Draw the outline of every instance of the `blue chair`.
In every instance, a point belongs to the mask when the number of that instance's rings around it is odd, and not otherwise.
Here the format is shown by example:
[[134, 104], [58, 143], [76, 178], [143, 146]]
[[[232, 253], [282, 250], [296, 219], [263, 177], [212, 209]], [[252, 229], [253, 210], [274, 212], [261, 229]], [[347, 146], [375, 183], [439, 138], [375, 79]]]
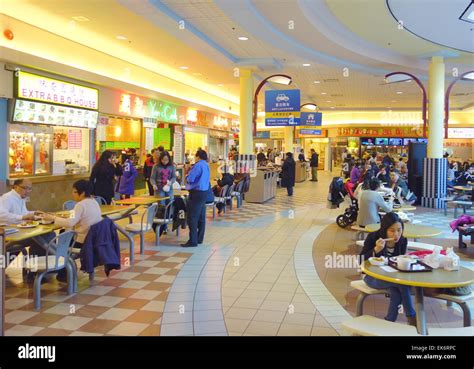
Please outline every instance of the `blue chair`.
[[99, 196], [93, 196], [93, 197], [97, 202], [100, 205], [107, 205], [107, 202], [103, 197]]
[[[158, 205], [157, 203], [154, 203], [146, 209], [142, 215], [140, 223], [132, 223], [125, 226], [125, 230], [133, 235], [140, 234], [140, 253], [144, 255], [144, 233], [152, 230], [152, 226], [154, 221], [154, 216], [155, 216]], [[131, 249], [134, 250], [133, 246]]]
[[48, 244], [45, 256], [28, 258], [25, 268], [30, 271], [37, 273], [34, 283], [34, 295], [35, 309], [39, 310], [41, 306], [41, 281], [46, 274], [52, 272], [56, 272], [65, 268], [67, 269], [68, 295], [74, 294], [75, 287], [74, 284], [77, 283], [77, 276], [74, 276], [75, 268], [71, 265], [70, 254], [70, 246], [74, 244], [77, 236], [76, 232], [72, 231], [67, 231], [60, 234], [50, 241]]
[[[173, 222], [174, 208], [174, 200], [170, 200], [168, 204], [166, 206], [164, 211], [163, 218], [154, 218], [153, 221], [154, 224], [158, 224], [155, 230], [156, 234], [156, 240], [155, 244], [157, 247], [160, 243], [160, 231], [162, 227], [168, 224], [172, 224]], [[176, 233], [177, 231], [177, 236], [179, 236], [179, 228], [178, 226]]]
[[67, 200], [69, 201], [64, 202], [62, 208], [65, 211], [69, 211], [73, 210], [76, 204], [76, 202], [72, 200]]

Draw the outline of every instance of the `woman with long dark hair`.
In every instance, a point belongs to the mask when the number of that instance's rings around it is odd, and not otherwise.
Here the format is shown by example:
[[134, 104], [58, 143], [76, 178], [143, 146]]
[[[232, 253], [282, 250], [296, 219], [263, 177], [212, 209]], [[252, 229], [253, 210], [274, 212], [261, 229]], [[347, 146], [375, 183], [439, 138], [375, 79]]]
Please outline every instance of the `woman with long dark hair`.
[[114, 178], [123, 175], [122, 167], [116, 163], [116, 159], [115, 154], [111, 151], [107, 150], [102, 153], [99, 159], [94, 165], [91, 172], [90, 181], [93, 187], [92, 195], [104, 197], [108, 205], [110, 204], [114, 195]]
[[296, 164], [293, 158], [293, 154], [290, 152], [286, 152], [286, 158], [282, 166], [282, 179], [281, 183], [282, 187], [286, 187], [287, 189], [288, 196], [293, 196], [293, 188], [295, 184], [295, 166]]
[[[379, 230], [368, 235], [360, 255], [366, 260], [372, 257], [392, 257], [406, 254], [407, 248], [407, 240], [403, 235], [404, 226], [403, 223], [397, 214], [393, 212], [389, 212], [382, 218], [381, 225]], [[416, 325], [416, 314], [410, 292], [410, 287], [380, 280], [367, 275], [364, 280], [369, 287], [377, 289], [388, 289], [390, 293], [390, 301], [387, 314], [385, 319], [393, 322], [397, 320], [400, 305], [402, 304], [409, 323], [411, 325]]]

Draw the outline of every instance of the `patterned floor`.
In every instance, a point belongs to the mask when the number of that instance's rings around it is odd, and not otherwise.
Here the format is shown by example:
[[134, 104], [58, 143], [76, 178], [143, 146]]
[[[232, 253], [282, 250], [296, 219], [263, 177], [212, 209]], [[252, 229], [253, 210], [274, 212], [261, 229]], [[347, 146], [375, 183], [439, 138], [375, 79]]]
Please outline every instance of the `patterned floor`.
[[7, 269], [8, 281], [6, 293], [6, 335], [47, 336], [80, 335], [131, 335], [154, 336], [160, 334], [161, 320], [169, 290], [178, 273], [191, 254], [182, 252], [159, 252], [147, 251], [145, 256], [137, 256], [137, 261], [134, 266], [126, 268], [119, 272], [113, 271], [110, 277], [106, 278], [104, 272], [97, 268], [95, 279], [91, 285], [86, 274], [82, 276], [78, 287], [79, 293], [70, 297], [66, 293], [65, 284], [58, 283], [54, 278], [42, 286], [42, 307], [40, 311], [34, 310], [32, 284], [24, 284], [19, 273], [15, 270]]

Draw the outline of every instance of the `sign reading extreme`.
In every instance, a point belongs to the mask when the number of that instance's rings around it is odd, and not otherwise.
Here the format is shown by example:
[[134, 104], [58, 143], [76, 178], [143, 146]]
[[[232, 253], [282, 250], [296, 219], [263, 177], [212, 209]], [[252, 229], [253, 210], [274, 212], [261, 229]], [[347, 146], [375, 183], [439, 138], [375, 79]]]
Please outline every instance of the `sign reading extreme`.
[[19, 70], [17, 80], [17, 97], [25, 99], [51, 103], [96, 110], [98, 109], [98, 89], [91, 88], [67, 82], [29, 73]]

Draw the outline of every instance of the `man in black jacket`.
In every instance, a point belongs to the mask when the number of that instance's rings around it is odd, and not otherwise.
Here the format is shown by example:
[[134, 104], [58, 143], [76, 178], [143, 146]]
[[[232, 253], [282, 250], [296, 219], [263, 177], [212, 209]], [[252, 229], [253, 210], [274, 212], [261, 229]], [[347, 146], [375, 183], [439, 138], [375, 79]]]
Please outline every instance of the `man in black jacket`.
[[318, 181], [317, 177], [317, 173], [318, 167], [319, 155], [314, 151], [316, 150], [312, 149], [310, 151], [311, 156], [310, 160], [310, 164], [312, 177], [311, 181]]

